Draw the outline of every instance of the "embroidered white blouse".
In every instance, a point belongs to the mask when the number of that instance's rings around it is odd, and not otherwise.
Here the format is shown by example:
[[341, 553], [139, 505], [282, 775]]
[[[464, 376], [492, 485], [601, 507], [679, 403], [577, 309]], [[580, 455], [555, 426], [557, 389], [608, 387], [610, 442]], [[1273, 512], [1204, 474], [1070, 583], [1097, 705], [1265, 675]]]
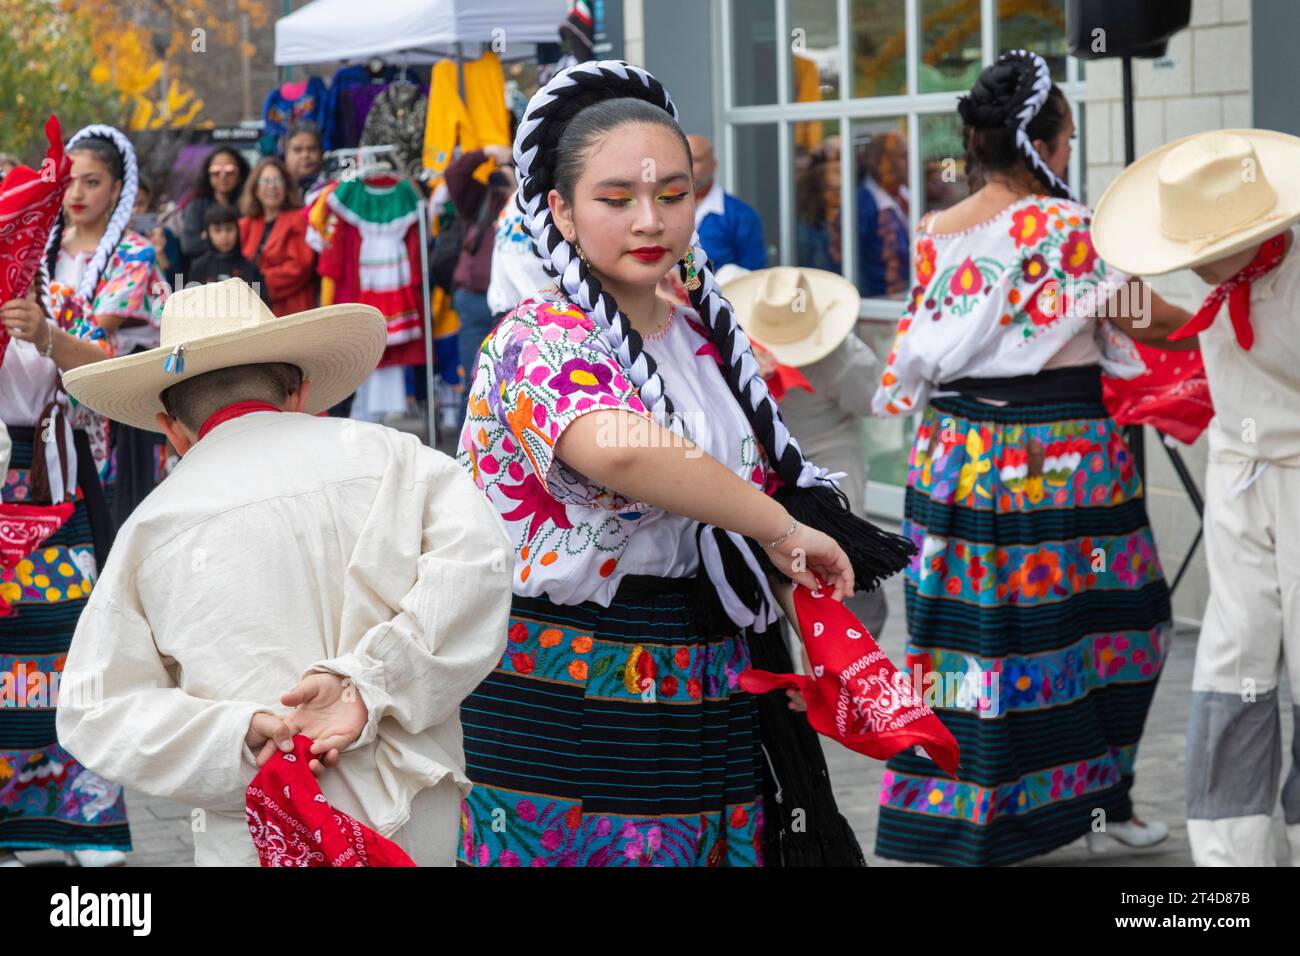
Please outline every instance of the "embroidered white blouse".
[[[1146, 369], [1131, 339], [1098, 313], [1128, 275], [1107, 265], [1097, 255], [1090, 238], [1091, 211], [1080, 203], [1034, 194], [1012, 204], [988, 222], [958, 233], [942, 234], [927, 232], [928, 220], [919, 225], [915, 256], [917, 282], [899, 326], [872, 404], [875, 415], [906, 415], [925, 406], [935, 385], [963, 377], [1007, 377], [1037, 374], [1083, 333], [1094, 339], [1101, 369], [1113, 376], [1130, 379]], [[1090, 357], [1090, 348], [1076, 354]]]
[[[585, 413], [615, 407], [649, 420], [649, 415], [591, 318], [551, 289], [528, 298], [501, 322], [482, 345], [457, 458], [504, 519], [516, 552], [514, 592], [526, 596], [545, 596], [559, 605], [593, 601], [608, 607], [624, 575], [637, 574], [677, 577], [693, 574], [699, 564], [692, 520], [631, 500], [598, 485], [554, 457], [554, 448], [564, 429]], [[755, 486], [763, 489], [768, 477], [766, 458], [746, 418], [723, 378], [718, 353], [695, 311], [675, 305], [668, 326], [644, 343], [654, 359], [686, 433], [699, 447]], [[611, 435], [612, 442], [636, 437]]]

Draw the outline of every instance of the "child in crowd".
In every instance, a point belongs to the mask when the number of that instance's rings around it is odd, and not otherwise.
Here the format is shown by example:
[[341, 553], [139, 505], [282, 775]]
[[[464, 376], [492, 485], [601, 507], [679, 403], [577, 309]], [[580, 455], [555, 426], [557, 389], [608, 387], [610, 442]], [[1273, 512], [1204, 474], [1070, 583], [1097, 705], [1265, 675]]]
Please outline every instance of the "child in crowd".
[[262, 273], [257, 265], [243, 256], [241, 249], [241, 237], [238, 211], [228, 204], [216, 202], [209, 206], [204, 215], [204, 235], [210, 249], [194, 261], [186, 280], [205, 284], [233, 278], [242, 279], [258, 292], [263, 301], [270, 305], [269, 294]]

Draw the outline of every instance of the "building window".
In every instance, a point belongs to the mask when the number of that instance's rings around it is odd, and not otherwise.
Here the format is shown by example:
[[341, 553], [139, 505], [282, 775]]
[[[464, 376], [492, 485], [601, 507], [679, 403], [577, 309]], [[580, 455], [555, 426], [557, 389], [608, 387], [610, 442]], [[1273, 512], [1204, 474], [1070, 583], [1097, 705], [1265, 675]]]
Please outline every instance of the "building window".
[[[910, 250], [917, 223], [927, 212], [948, 207], [968, 195], [956, 101], [974, 82], [980, 70], [1004, 50], [1026, 48], [1043, 55], [1083, 127], [1078, 101], [1083, 91], [1081, 64], [1067, 53], [1064, 0], [719, 0], [721, 48], [714, 60], [724, 105], [719, 115], [722, 183], [760, 212], [771, 264], [801, 265], [834, 271], [854, 282], [863, 297], [858, 333], [884, 359], [913, 276]], [[870, 506], [877, 512], [901, 514], [903, 481], [914, 420], [865, 423], [871, 469]], [[1071, 160], [1071, 182], [1081, 182], [1081, 142]]]

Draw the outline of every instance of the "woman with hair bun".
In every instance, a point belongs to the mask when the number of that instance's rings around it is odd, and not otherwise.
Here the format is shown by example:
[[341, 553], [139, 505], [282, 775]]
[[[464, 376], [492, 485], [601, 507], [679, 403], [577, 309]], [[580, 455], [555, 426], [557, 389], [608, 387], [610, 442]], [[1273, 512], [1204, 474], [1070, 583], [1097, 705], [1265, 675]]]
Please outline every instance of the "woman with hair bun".
[[907, 574], [908, 669], [923, 672], [927, 697], [960, 744], [959, 780], [953, 782], [926, 757], [907, 751], [890, 760], [882, 788], [876, 853], [887, 858], [953, 865], [1007, 865], [1054, 849], [1088, 834], [1095, 849], [1112, 838], [1130, 846], [1152, 845], [1168, 835], [1166, 824], [1138, 820], [1130, 798], [1136, 749], [1173, 629], [1169, 597], [1146, 514], [1142, 482], [1123, 437], [1102, 402], [1101, 372], [1129, 378], [1145, 370], [1132, 339], [1170, 350], [1189, 346], [1166, 340], [1189, 316], [1097, 258], [1089, 233], [1091, 214], [1066, 184], [1074, 124], [1068, 103], [1038, 54], [1013, 50], [985, 69], [960, 107], [972, 195], [919, 223], [914, 262], [916, 281], [873, 403], [877, 415], [921, 414], [907, 482], [904, 530], [920, 551]]
[[[690, 151], [667, 92], [651, 75], [618, 60], [582, 63], [558, 74], [532, 98], [514, 144], [520, 208], [553, 287], [527, 299], [499, 322], [478, 350], [458, 459], [498, 510], [513, 540], [514, 600], [506, 650], [497, 668], [462, 705], [468, 773], [476, 786], [463, 805], [459, 860], [468, 865], [639, 866], [862, 865], [861, 849], [836, 807], [820, 746], [794, 699], [750, 696], [737, 685], [745, 668], [792, 669], [777, 626], [778, 600], [786, 604], [790, 578], [809, 586], [817, 575], [842, 598], [904, 567], [911, 548], [853, 515], [830, 475], [806, 460], [785, 425], [695, 235]], [[675, 269], [689, 292], [690, 308], [656, 297], [657, 283]]]

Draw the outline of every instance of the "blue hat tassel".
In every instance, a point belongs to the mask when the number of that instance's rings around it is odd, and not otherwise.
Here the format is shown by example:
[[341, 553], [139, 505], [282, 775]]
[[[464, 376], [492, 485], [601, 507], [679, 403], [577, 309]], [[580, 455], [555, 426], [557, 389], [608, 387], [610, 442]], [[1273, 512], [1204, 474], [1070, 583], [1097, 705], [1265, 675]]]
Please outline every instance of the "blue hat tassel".
[[184, 343], [178, 343], [164, 361], [164, 372], [168, 374], [179, 375], [184, 373], [185, 364], [184, 353], [185, 348]]

